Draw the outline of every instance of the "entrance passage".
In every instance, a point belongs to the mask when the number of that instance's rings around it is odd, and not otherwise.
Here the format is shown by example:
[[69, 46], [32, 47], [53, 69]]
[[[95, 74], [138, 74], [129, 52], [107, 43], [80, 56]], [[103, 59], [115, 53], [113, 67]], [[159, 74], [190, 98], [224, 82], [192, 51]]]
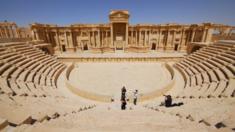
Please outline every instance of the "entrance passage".
[[88, 47], [86, 43], [83, 48], [83, 50], [88, 50]]
[[114, 23], [113, 26], [113, 35], [114, 45], [116, 46], [116, 50], [123, 50], [124, 46], [125, 43], [127, 38], [126, 37], [126, 23]]
[[152, 44], [151, 50], [156, 50], [156, 45], [157, 44], [153, 43]]
[[65, 45], [62, 45], [62, 51], [65, 52], [66, 52], [66, 50]]
[[174, 50], [177, 51], [178, 49], [178, 44], [175, 44]]

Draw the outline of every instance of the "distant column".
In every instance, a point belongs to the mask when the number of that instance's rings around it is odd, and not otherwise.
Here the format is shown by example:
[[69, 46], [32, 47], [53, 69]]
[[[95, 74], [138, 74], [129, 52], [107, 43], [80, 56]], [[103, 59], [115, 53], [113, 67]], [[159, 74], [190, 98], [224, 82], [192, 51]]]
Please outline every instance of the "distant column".
[[147, 41], [147, 45], [151, 44], [150, 43], [150, 39], [151, 31], [148, 31], [147, 34], [148, 38]]
[[16, 38], [20, 37], [19, 36], [17, 32], [17, 27], [18, 26], [14, 25], [14, 33]]
[[0, 38], [2, 38], [3, 37], [2, 28], [0, 26]]
[[202, 38], [201, 42], [205, 42], [206, 33], [206, 29], [204, 29], [203, 32]]
[[175, 42], [175, 40], [176, 30], [173, 30], [173, 35], [171, 45], [173, 46]]
[[33, 30], [31, 30], [32, 39], [35, 40], [35, 35]]
[[64, 33], [65, 38], [66, 46], [70, 46], [68, 44], [68, 41], [66, 31]]
[[207, 32], [206, 38], [205, 42], [211, 42], [212, 38], [213, 30], [212, 28], [209, 28]]
[[137, 35], [137, 29], [135, 32], [135, 46], [137, 46], [137, 37], [138, 33]]
[[12, 37], [13, 35], [12, 36], [11, 26], [7, 26], [7, 29], [9, 34], [9, 38], [14, 38]]
[[101, 31], [101, 47], [105, 46], [104, 45], [104, 31]]
[[57, 45], [56, 46], [58, 47], [57, 50], [58, 48], [61, 52], [61, 48], [59, 38], [58, 32], [57, 29], [55, 33], [56, 35], [56, 39]]
[[186, 28], [185, 30], [183, 27], [182, 32], [181, 38], [180, 47], [177, 49], [180, 49], [182, 51], [186, 50], [187, 40]]
[[89, 31], [88, 32], [88, 37], [89, 43], [88, 41], [89, 44], [88, 45], [90, 46], [92, 42], [91, 39], [91, 33], [93, 32]]
[[108, 44], [108, 31], [106, 31], [106, 46], [109, 47]]
[[195, 32], [194, 28], [192, 31], [191, 42], [194, 42]]
[[160, 46], [161, 40], [161, 36], [162, 32], [160, 28], [159, 30], [158, 41], [158, 48]]
[[103, 41], [103, 46], [106, 46], [106, 31], [103, 31], [103, 39], [102, 37]]
[[5, 36], [5, 38], [8, 38], [8, 35], [7, 28], [8, 27], [4, 26]]
[[111, 36], [110, 41], [111, 39], [111, 46], [114, 46], [113, 39], [113, 24], [111, 24], [111, 31], [110, 29]]
[[15, 37], [14, 28], [15, 27], [11, 26], [11, 29], [12, 33], [14, 39]]
[[103, 31], [100, 31], [100, 47], [104, 46], [103, 45]]
[[93, 37], [94, 47], [98, 46], [97, 45], [96, 42], [96, 33], [97, 32], [93, 31]]
[[100, 30], [99, 28], [98, 33], [97, 46], [98, 47], [100, 48]]
[[166, 44], [165, 46], [168, 47], [169, 45], [169, 41], [168, 43], [169, 40], [170, 32], [169, 28], [167, 31]]
[[140, 30], [139, 33], [139, 42], [138, 46], [140, 46], [142, 41], [142, 30]]
[[15, 34], [14, 29], [14, 25], [11, 26], [12, 37], [15, 38], [16, 37]]
[[144, 42], [143, 46], [147, 45], [146, 44], [146, 39], [147, 33], [145, 29], [144, 31]]
[[52, 42], [50, 42], [49, 33], [47, 29], [46, 29], [44, 33], [45, 33], [46, 41], [50, 43]]
[[128, 35], [129, 37], [128, 32], [128, 23], [126, 23], [126, 43], [124, 47], [127, 47], [128, 45]]
[[185, 32], [183, 28], [182, 30], [181, 37], [180, 45], [182, 46], [183, 45], [183, 41]]
[[[39, 40], [39, 33], [36, 29], [35, 33], [36, 35], [36, 40]], [[20, 36], [18, 35], [17, 35], [18, 37]], [[17, 32], [17, 34], [18, 34], [18, 33]]]
[[70, 41], [71, 43], [70, 44], [73, 49], [75, 48], [74, 45], [73, 37], [74, 39], [73, 35], [73, 31], [70, 30], [69, 34], [70, 32]]
[[134, 34], [133, 36], [134, 32], [134, 30], [132, 30], [131, 33], [131, 45], [133, 45], [133, 41], [134, 37], [133, 39]]

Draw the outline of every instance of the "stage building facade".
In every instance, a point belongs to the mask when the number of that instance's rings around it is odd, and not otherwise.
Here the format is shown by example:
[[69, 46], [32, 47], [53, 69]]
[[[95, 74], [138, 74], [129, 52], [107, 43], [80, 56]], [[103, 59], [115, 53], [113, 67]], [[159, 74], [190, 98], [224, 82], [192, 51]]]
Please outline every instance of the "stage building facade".
[[53, 49], [56, 53], [69, 52], [78, 52], [83, 51], [99, 53], [121, 51], [126, 52], [139, 52], [162, 51], [186, 51], [187, 45], [192, 42], [211, 42], [212, 36], [214, 30], [217, 25], [211, 23], [193, 24], [188, 25], [176, 24], [141, 24], [131, 25], [129, 22], [130, 15], [128, 11], [124, 10], [112, 10], [109, 15], [109, 23], [105, 24], [73, 24], [69, 26], [61, 26], [46, 24], [41, 24], [37, 23], [31, 24], [32, 40], [43, 40], [47, 43], [51, 43]]

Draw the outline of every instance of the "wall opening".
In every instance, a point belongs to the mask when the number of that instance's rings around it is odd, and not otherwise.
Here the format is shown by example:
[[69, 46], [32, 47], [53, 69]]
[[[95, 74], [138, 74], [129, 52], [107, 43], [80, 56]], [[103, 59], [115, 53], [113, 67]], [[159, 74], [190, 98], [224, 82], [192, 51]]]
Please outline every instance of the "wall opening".
[[156, 50], [156, 45], [157, 44], [153, 43], [152, 44], [151, 50]]
[[83, 48], [83, 50], [88, 50], [88, 47], [86, 43]]
[[175, 44], [174, 51], [178, 51], [178, 44]]
[[62, 45], [62, 51], [65, 52], [66, 52], [66, 50], [65, 45]]

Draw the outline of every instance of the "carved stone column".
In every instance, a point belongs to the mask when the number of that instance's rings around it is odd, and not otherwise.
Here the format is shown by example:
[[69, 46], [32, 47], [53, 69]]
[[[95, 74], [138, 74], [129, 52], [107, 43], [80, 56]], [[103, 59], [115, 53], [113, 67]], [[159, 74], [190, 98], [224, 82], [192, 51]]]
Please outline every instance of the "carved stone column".
[[[185, 32], [185, 29], [182, 29], [181, 33], [182, 31], [181, 36], [180, 42], [179, 49], [182, 51], [186, 50], [185, 46], [186, 47]], [[187, 39], [187, 38], [186, 37], [186, 39]]]
[[56, 39], [57, 45], [56, 46], [57, 48], [55, 49], [59, 49], [57, 50], [62, 51], [61, 48], [60, 41], [57, 29], [55, 33], [56, 35]]
[[0, 38], [4, 37], [3, 36], [1, 26], [0, 27]]
[[161, 41], [161, 36], [162, 32], [161, 29], [159, 29], [158, 34], [158, 44], [157, 45], [159, 46], [157, 46], [159, 49]]
[[142, 30], [140, 30], [139, 33], [139, 41], [138, 46], [140, 46], [142, 42]]
[[133, 36], [134, 32], [134, 30], [132, 30], [131, 33], [131, 45], [133, 45], [133, 41], [134, 37], [133, 39], [134, 34]]
[[98, 36], [97, 43], [97, 47], [101, 48], [100, 47], [101, 43], [100, 45], [100, 28], [98, 31], [98, 35], [97, 38]]
[[110, 47], [108, 45], [108, 31], [106, 31], [106, 47]]
[[135, 46], [139, 45], [138, 44], [137, 40], [138, 42], [137, 38], [138, 40], [137, 34], [138, 36], [137, 31], [136, 29], [135, 34]]
[[96, 47], [97, 46], [96, 39], [96, 33], [97, 32], [93, 31], [93, 46]]
[[12, 26], [8, 26], [9, 33], [10, 37], [9, 35], [10, 38], [14, 38], [14, 36], [12, 30]]
[[194, 42], [195, 32], [194, 28], [192, 31], [191, 42]]
[[146, 42], [147, 38], [146, 40], [147, 34], [146, 30], [144, 30], [144, 42], [143, 46], [146, 46]]
[[213, 30], [214, 29], [210, 28], [207, 30], [207, 34], [206, 37], [205, 42], [211, 42], [212, 38]]
[[110, 41], [111, 39], [111, 46], [114, 46], [113, 39], [113, 24], [111, 24], [111, 31], [110, 29], [111, 36]]
[[5, 33], [5, 37], [8, 38], [9, 38], [7, 28], [5, 25], [4, 29]]
[[176, 30], [173, 30], [173, 35], [171, 45], [174, 46], [176, 33]]
[[[39, 34], [38, 30], [35, 30], [36, 38], [36, 40], [39, 40]], [[18, 34], [18, 33], [17, 32], [17, 34]], [[18, 36], [19, 38], [19, 35]]]
[[88, 31], [88, 43], [89, 47], [88, 45], [89, 48], [92, 44], [90, 43], [92, 43], [91, 40], [91, 31]]
[[66, 32], [65, 30], [64, 34], [66, 47], [70, 46], [68, 45], [68, 41]]
[[100, 42], [100, 47], [104, 46], [103, 45], [103, 31], [101, 29], [100, 34], [100, 38], [99, 36]]
[[124, 48], [128, 46], [128, 23], [126, 23], [126, 42]]
[[14, 25], [14, 33], [16, 38], [20, 37], [19, 36], [17, 31], [17, 27], [18, 26]]
[[206, 34], [206, 29], [204, 29], [203, 32], [202, 38], [201, 42], [205, 42]]

